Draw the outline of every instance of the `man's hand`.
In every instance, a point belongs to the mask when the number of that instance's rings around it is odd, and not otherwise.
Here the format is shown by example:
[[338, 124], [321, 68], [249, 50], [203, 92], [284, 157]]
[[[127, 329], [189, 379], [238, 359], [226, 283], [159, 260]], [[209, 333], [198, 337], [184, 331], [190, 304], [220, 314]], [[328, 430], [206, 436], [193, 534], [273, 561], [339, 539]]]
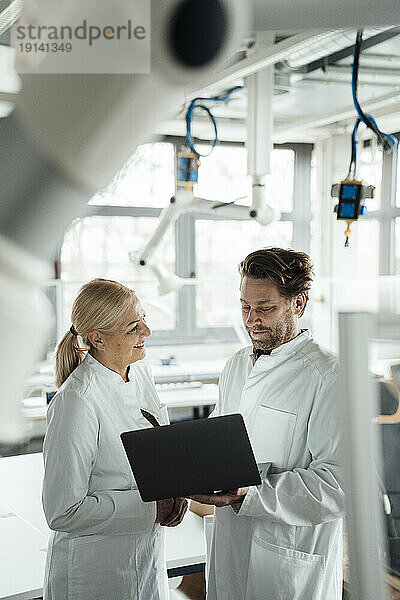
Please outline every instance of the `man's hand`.
[[162, 526], [175, 527], [181, 523], [188, 508], [188, 501], [184, 498], [170, 498], [172, 499], [161, 500], [157, 501], [157, 512], [156, 523], [160, 523]]
[[243, 488], [238, 488], [234, 490], [230, 490], [218, 493], [197, 495], [191, 496], [189, 498], [203, 504], [213, 505], [217, 507], [221, 507], [228, 506], [234, 504], [242, 503], [248, 491], [248, 486]]

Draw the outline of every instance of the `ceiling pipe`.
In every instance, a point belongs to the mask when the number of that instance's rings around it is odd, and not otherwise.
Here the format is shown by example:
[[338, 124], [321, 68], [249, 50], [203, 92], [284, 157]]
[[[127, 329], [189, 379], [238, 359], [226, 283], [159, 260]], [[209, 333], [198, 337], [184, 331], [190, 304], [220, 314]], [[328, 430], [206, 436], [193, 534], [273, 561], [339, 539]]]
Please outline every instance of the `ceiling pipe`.
[[[335, 30], [316, 33], [312, 33], [308, 31], [289, 36], [278, 42], [249, 49], [247, 56], [234, 64], [206, 79], [202, 79], [196, 87], [185, 89], [186, 97], [203, 93], [206, 88], [212, 87], [222, 89], [238, 83], [253, 74], [271, 65], [279, 64], [280, 70], [295, 71], [307, 73], [352, 55], [354, 42], [354, 30]], [[363, 49], [377, 45], [400, 34], [400, 27], [385, 27], [374, 29], [370, 28], [365, 31], [366, 38], [363, 42]], [[319, 57], [315, 60], [316, 52]], [[374, 35], [378, 30], [379, 34]]]
[[23, 8], [23, 0], [0, 0], [0, 35], [7, 31], [17, 20], [19, 17]]
[[[331, 84], [340, 85], [348, 88], [351, 83], [351, 74], [347, 66], [347, 72], [341, 71], [336, 72], [329, 70], [326, 76], [308, 78], [304, 77], [296, 81], [295, 84], [303, 85], [312, 84]], [[381, 90], [385, 88], [393, 89], [393, 87], [397, 87], [397, 82], [393, 83], [393, 75], [390, 81], [388, 80], [384, 81], [379, 79], [379, 74], [373, 79], [368, 79], [368, 74], [364, 74], [363, 78], [359, 76], [358, 87], [366, 86], [371, 87], [376, 87]], [[397, 79], [400, 75], [400, 69], [397, 76]], [[372, 77], [371, 73], [370, 77]]]
[[[370, 66], [360, 65], [359, 78], [359, 84], [366, 83], [370, 84], [378, 83], [376, 84], [383, 83], [382, 78], [391, 78], [394, 80], [392, 84], [397, 86], [399, 84], [400, 66], [391, 68], [387, 67], [375, 67], [371, 65]], [[351, 65], [347, 64], [339, 64], [335, 65], [330, 65], [326, 70], [326, 74], [348, 75], [351, 79]], [[310, 77], [307, 81], [314, 81], [317, 79]], [[373, 77], [375, 80], [368, 80], [368, 77]]]
[[[318, 69], [333, 65], [340, 61], [353, 55], [354, 48], [355, 34], [354, 30], [342, 30], [337, 32], [327, 32], [317, 35], [312, 39], [307, 42], [294, 54], [285, 59], [277, 65], [278, 69], [289, 72], [304, 73], [309, 73]], [[400, 34], [400, 27], [386, 27], [384, 28], [365, 29], [363, 33], [362, 51], [375, 46]]]
[[196, 86], [186, 88], [185, 93], [187, 97], [197, 95], [203, 92], [207, 87], [217, 86], [217, 88], [225, 88], [238, 81], [242, 80], [252, 74], [266, 67], [281, 61], [297, 51], [302, 45], [306, 41], [313, 38], [315, 34], [308, 32], [301, 32], [278, 42], [262, 48], [250, 53], [247, 57], [231, 66], [214, 74], [210, 77], [199, 79]]

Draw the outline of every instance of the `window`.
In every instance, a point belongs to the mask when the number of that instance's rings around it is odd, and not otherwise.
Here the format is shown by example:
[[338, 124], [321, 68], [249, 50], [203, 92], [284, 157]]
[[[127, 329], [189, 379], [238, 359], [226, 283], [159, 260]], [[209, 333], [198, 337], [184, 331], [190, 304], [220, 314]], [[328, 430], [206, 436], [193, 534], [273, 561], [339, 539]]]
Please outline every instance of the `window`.
[[[93, 216], [77, 220], [66, 233], [61, 255], [63, 280], [78, 280], [82, 281], [98, 276], [119, 278], [145, 282], [152, 279], [148, 270], [141, 267], [134, 261], [152, 234], [157, 223], [156, 219], [139, 216], [131, 217], [109, 216]], [[155, 260], [163, 261], [169, 270], [175, 271], [174, 231], [172, 226], [167, 231], [155, 254]]]
[[[132, 260], [143, 247], [153, 232], [157, 219], [142, 217], [94, 216], [77, 220], [66, 233], [61, 253], [62, 273], [62, 298], [63, 308], [62, 313], [65, 317], [64, 327], [68, 325], [73, 300], [82, 283], [96, 277], [115, 279], [135, 289], [148, 315], [151, 328], [159, 330], [170, 330], [175, 328], [176, 320], [176, 297], [172, 294], [160, 297], [156, 293], [157, 280], [150, 270], [142, 267]], [[155, 255], [156, 260], [163, 261], [167, 269], [172, 272], [175, 270], [174, 229], [170, 227]]]
[[368, 311], [373, 312], [398, 309], [398, 284], [392, 276], [400, 273], [400, 233], [399, 229], [400, 207], [396, 197], [396, 188], [400, 191], [400, 171], [397, 165], [397, 150], [392, 153], [383, 153], [374, 140], [359, 143], [359, 165], [358, 174], [367, 184], [376, 186], [375, 198], [366, 200], [368, 214], [351, 224], [350, 247], [344, 248], [346, 222], [337, 220], [331, 211], [335, 201], [318, 204], [318, 193], [328, 201], [327, 185], [339, 179], [338, 172], [342, 170], [341, 156], [348, 143], [347, 139], [339, 137], [320, 144], [318, 151], [321, 159], [315, 211], [318, 216], [313, 228], [318, 237], [313, 244], [315, 259], [323, 267], [321, 271], [323, 275], [314, 285], [313, 302], [311, 306], [313, 328], [318, 331], [318, 341], [332, 348], [336, 347], [337, 339], [336, 312], [340, 310]]
[[[151, 328], [158, 331], [174, 330], [176, 326], [176, 295], [157, 296], [157, 279], [149, 269], [140, 267], [135, 260], [156, 228], [160, 207], [166, 206], [175, 189], [174, 145], [168, 143], [156, 143], [140, 146], [133, 157], [117, 176], [108, 189], [92, 198], [88, 204], [99, 207], [98, 212], [107, 211], [107, 215], [92, 216], [76, 220], [65, 235], [60, 257], [61, 265], [61, 285], [58, 335], [64, 332], [69, 325], [72, 303], [82, 283], [96, 277], [111, 278], [122, 282], [136, 290], [146, 311]], [[155, 255], [155, 260], [162, 261], [168, 270], [175, 272], [175, 232], [172, 226], [167, 232]], [[122, 207], [126, 207], [123, 212], [125, 216], [119, 216]]]
[[398, 161], [397, 164], [397, 176], [396, 195], [396, 201], [395, 203], [396, 207], [400, 208], [400, 161]]
[[[239, 275], [237, 268], [239, 262], [250, 252], [256, 249], [269, 246], [280, 246], [308, 250], [310, 234], [310, 171], [311, 145], [299, 145], [294, 147], [276, 147], [271, 154], [271, 176], [266, 180], [267, 202], [282, 213], [281, 220], [262, 227], [258, 222], [225, 220], [221, 217], [209, 215], [205, 218], [195, 216], [193, 226], [195, 234], [195, 259], [193, 263], [199, 283], [196, 287], [196, 307], [194, 319], [197, 332], [214, 335], [217, 329], [225, 336], [240, 320], [238, 300]], [[212, 155], [218, 151], [218, 160], [213, 162], [212, 157], [202, 158], [199, 173], [199, 183], [196, 187], [196, 195], [226, 202], [231, 202], [239, 197], [238, 203], [250, 205], [251, 199], [251, 180], [246, 174], [247, 156], [245, 147], [222, 147], [217, 148]]]
[[[194, 190], [196, 195], [203, 198], [225, 202], [229, 202], [239, 199], [240, 204], [251, 205], [251, 179], [247, 174], [247, 152], [244, 146], [219, 146], [214, 149], [212, 155], [200, 158], [199, 181]], [[293, 208], [294, 166], [294, 158], [295, 154], [292, 149], [274, 149], [271, 153], [271, 174], [266, 179], [267, 198], [270, 205], [282, 212], [290, 212]], [[199, 152], [205, 152], [207, 147], [199, 146]]]
[[378, 277], [379, 273], [379, 221], [376, 219], [360, 220], [352, 224], [349, 247], [344, 247], [345, 237], [344, 233], [346, 229], [347, 225], [345, 221], [334, 221], [334, 228], [333, 255], [334, 269], [337, 277], [344, 278], [349, 280], [358, 279], [369, 279]]
[[97, 194], [90, 200], [89, 204], [100, 205], [125, 206], [141, 206], [164, 207], [175, 192], [174, 174], [175, 170], [173, 145], [168, 143], [153, 143], [139, 146], [132, 158], [121, 170], [107, 189], [101, 193]]
[[[396, 208], [396, 198], [397, 150], [393, 153], [383, 153], [374, 140], [364, 140], [360, 146], [357, 176], [367, 184], [375, 186], [375, 197], [366, 199], [367, 214], [351, 224], [350, 247], [344, 248], [346, 221], [337, 220], [332, 213], [332, 220], [327, 225], [322, 222], [328, 218], [327, 210], [322, 211], [320, 215], [322, 229], [327, 237], [332, 233], [328, 252], [332, 254], [332, 266], [330, 274], [334, 277], [341, 277], [362, 279], [395, 274], [395, 217], [400, 215], [400, 209]], [[325, 257], [321, 256], [317, 258], [322, 261]], [[397, 176], [397, 187], [400, 180]]]
[[[391, 275], [398, 274], [397, 265], [399, 253], [399, 240], [397, 232], [400, 215], [399, 195], [400, 181], [400, 171], [398, 165], [398, 156], [399, 152], [398, 147], [391, 153], [384, 155], [383, 161], [382, 176], [381, 210], [380, 217], [380, 249], [381, 253], [380, 260], [380, 275]], [[399, 137], [397, 133], [395, 137]]]
[[[232, 319], [238, 307], [238, 264], [251, 250], [271, 245], [299, 247], [300, 240], [309, 245], [309, 177], [311, 145], [282, 146], [274, 149], [272, 155], [272, 173], [267, 182], [268, 202], [282, 211], [282, 220], [266, 226], [245, 220], [223, 220], [220, 215], [183, 215], [168, 229], [154, 257], [155, 261], [183, 277], [196, 276], [200, 283], [194, 286], [184, 286], [176, 293], [159, 296], [157, 290], [158, 281], [150, 269], [138, 266], [135, 260], [155, 230], [161, 210], [175, 192], [175, 145], [168, 142], [142, 145], [107, 190], [91, 199], [93, 215], [75, 221], [65, 235], [61, 253], [61, 292], [62, 333], [69, 327], [71, 304], [81, 284], [95, 277], [113, 278], [133, 287], [144, 304], [153, 333], [150, 343], [170, 343], [208, 341], [236, 341]], [[195, 195], [224, 202], [231, 202], [242, 196], [238, 203], [250, 205], [252, 184], [246, 174], [246, 149], [242, 146], [220, 144], [210, 157], [202, 158]]]
[[237, 267], [240, 261], [253, 250], [268, 246], [279, 246], [288, 247], [292, 246], [293, 228], [293, 223], [280, 221], [264, 227], [255, 222], [213, 221], [198, 219], [196, 223], [196, 250], [197, 276], [200, 282], [197, 288], [197, 327], [208, 327], [231, 326], [234, 315], [240, 315], [238, 300], [239, 276]]
[[383, 153], [381, 147], [377, 147], [377, 142], [375, 138], [371, 140], [365, 140], [361, 150], [358, 154], [358, 163], [357, 174], [366, 184], [370, 185], [372, 184], [376, 186], [374, 198], [368, 199], [367, 203], [369, 211], [375, 211], [380, 209], [381, 205], [381, 183], [382, 173]]
[[395, 218], [395, 273], [400, 276], [400, 217]]

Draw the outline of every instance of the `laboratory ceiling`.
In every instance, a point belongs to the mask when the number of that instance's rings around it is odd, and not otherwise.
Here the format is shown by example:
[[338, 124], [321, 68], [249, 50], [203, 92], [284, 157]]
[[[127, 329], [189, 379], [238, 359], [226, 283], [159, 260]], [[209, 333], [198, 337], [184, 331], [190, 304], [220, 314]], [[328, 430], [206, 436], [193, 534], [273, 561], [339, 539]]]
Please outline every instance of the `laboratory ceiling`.
[[[342, 29], [299, 31], [287, 33], [255, 32], [241, 41], [241, 45], [233, 55], [225, 70], [212, 76], [209, 81], [199, 81], [185, 91], [185, 95], [167, 120], [158, 124], [155, 133], [159, 135], [186, 136], [185, 114], [191, 100], [197, 96], [213, 96], [223, 94], [234, 86], [242, 86], [241, 90], [232, 94], [225, 103], [208, 104], [217, 119], [220, 140], [245, 141], [247, 136], [246, 129], [247, 101], [246, 77], [262, 65], [270, 64], [274, 71], [273, 99], [272, 103], [274, 126], [273, 140], [278, 143], [293, 142], [313, 142], [336, 133], [350, 132], [356, 115], [352, 99], [351, 80], [353, 47], [356, 35], [356, 29]], [[364, 112], [371, 112], [379, 122], [381, 130], [400, 131], [400, 26], [367, 27], [364, 31], [364, 45], [361, 53], [358, 88], [358, 96]], [[11, 101], [22, 85], [13, 68], [14, 56], [9, 47], [0, 45], [0, 118], [8, 115], [13, 107]], [[211, 139], [213, 132], [208, 116], [196, 110], [193, 115], [193, 136], [203, 139]]]
[[[274, 65], [273, 113], [275, 142], [312, 142], [335, 133], [348, 132], [353, 125], [356, 114], [352, 99], [351, 81], [354, 43], [357, 30], [340, 29], [335, 31], [309, 33], [302, 36], [301, 32], [275, 39], [274, 46], [278, 47], [285, 44], [289, 48], [285, 53], [285, 57]], [[400, 27], [364, 29], [364, 46], [361, 54], [358, 87], [359, 101], [366, 112], [373, 112], [382, 127], [394, 131], [400, 130]], [[184, 115], [189, 102], [196, 96], [211, 96], [222, 94], [235, 85], [243, 86], [242, 90], [235, 92], [225, 103], [209, 104], [218, 122], [219, 135], [221, 139], [242, 141], [246, 139], [247, 95], [245, 74], [250, 70], [241, 68], [256, 54], [260, 55], [260, 65], [263, 55], [268, 57], [274, 53], [270, 43], [258, 50], [256, 39], [245, 39], [241, 48], [232, 59], [231, 63], [221, 75], [222, 83], [217, 82], [218, 77], [214, 76], [211, 85], [187, 91], [186, 99], [171, 118], [159, 127], [159, 134], [185, 135]], [[199, 111], [193, 115], [193, 135], [206, 138], [211, 136], [212, 130], [207, 116]], [[290, 39], [301, 40], [290, 49]]]

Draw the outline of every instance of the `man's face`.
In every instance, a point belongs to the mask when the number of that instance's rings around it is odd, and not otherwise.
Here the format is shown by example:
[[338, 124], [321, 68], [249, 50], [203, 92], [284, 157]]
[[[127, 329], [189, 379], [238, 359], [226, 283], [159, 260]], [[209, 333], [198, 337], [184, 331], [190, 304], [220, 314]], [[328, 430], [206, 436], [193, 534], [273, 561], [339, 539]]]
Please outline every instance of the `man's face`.
[[269, 351], [294, 338], [299, 332], [298, 319], [299, 309], [298, 298], [289, 299], [282, 296], [273, 282], [268, 279], [254, 279], [243, 275], [240, 288], [243, 322], [255, 349]]

